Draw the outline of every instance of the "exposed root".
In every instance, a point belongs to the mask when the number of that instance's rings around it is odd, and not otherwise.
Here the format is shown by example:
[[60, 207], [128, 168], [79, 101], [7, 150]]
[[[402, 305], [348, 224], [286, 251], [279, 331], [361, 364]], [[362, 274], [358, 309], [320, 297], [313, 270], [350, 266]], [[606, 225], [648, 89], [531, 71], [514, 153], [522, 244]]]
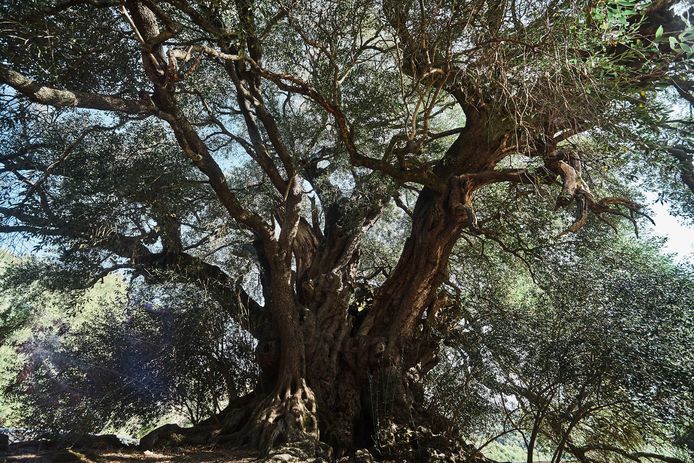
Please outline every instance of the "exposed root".
[[[352, 421], [346, 433], [353, 438], [351, 442], [344, 442], [344, 448], [337, 446], [334, 454], [328, 444], [321, 442], [317, 417], [317, 401], [313, 391], [303, 379], [281, 382], [270, 395], [250, 396], [236, 402], [221, 414], [191, 428], [182, 428], [176, 425], [166, 425], [150, 433], [141, 440], [140, 449], [168, 449], [189, 446], [210, 446], [232, 448], [251, 448], [263, 452], [263, 462], [307, 462], [385, 461], [430, 462], [438, 461], [455, 462], [477, 462], [485, 460], [475, 450], [454, 437], [455, 433], [438, 421], [438, 416], [421, 407], [423, 392], [418, 387], [419, 379], [411, 375], [402, 376], [395, 368], [387, 368], [371, 378], [369, 399], [360, 404], [364, 413], [357, 416], [358, 408], [352, 409]], [[357, 442], [352, 433], [364, 426], [370, 438]], [[324, 440], [331, 433], [339, 432], [334, 423], [324, 420], [323, 425], [330, 422], [330, 433], [324, 432]], [[330, 409], [334, 413], [339, 413], [339, 409]], [[412, 423], [422, 423], [418, 427]]]
[[319, 434], [316, 399], [312, 391], [302, 379], [276, 388], [274, 393], [263, 398], [249, 397], [244, 401], [238, 402], [219, 415], [190, 428], [183, 428], [174, 424], [165, 425], [152, 431], [141, 439], [139, 447], [147, 450], [156, 448], [177, 447], [192, 445], [208, 445], [235, 447], [250, 447], [259, 449], [269, 455], [271, 449], [294, 447], [302, 449], [303, 454], [311, 453], [325, 455], [327, 446], [319, 442]]
[[319, 441], [316, 400], [312, 391], [302, 379], [284, 387], [278, 386], [274, 393], [255, 403], [251, 413], [241, 411], [225, 416], [225, 430], [216, 437], [215, 442], [234, 445], [251, 446], [264, 452], [266, 461], [326, 462], [330, 460], [331, 450], [329, 446]]
[[254, 444], [263, 451], [289, 443], [312, 441], [318, 442], [319, 436], [316, 401], [313, 393], [302, 378], [288, 387], [279, 387], [276, 393], [267, 397], [256, 407], [248, 430], [255, 438]]
[[141, 439], [138, 447], [142, 450], [149, 450], [157, 448], [169, 448], [185, 446], [201, 445], [210, 443], [214, 434], [214, 428], [211, 426], [196, 426], [189, 428], [183, 428], [175, 424], [167, 424], [156, 429], [147, 434]]
[[184, 428], [174, 424], [167, 424], [155, 429], [140, 439], [139, 449], [145, 450], [209, 444], [214, 445], [227, 445], [237, 447], [247, 446], [246, 443], [229, 439], [228, 436], [242, 429], [247, 423], [252, 412], [260, 401], [256, 395], [249, 395], [235, 401], [219, 414], [208, 419], [190, 428]]

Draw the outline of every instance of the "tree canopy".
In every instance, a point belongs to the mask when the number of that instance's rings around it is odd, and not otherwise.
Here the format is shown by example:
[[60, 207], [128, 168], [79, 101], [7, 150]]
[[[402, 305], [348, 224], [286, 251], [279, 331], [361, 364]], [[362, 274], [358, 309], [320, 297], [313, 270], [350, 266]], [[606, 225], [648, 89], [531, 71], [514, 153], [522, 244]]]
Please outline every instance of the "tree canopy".
[[[19, 288], [38, 281], [47, 290], [82, 291], [112, 274], [128, 277], [128, 291], [153, 291], [173, 318], [155, 321], [138, 312], [134, 329], [164, 350], [176, 348], [165, 335], [156, 342], [166, 323], [194, 333], [213, 333], [198, 361], [192, 345], [155, 360], [192, 381], [222, 341], [252, 338], [258, 380], [249, 394], [224, 378], [241, 365], [225, 357], [214, 366], [224, 389], [205, 389], [206, 399], [227, 394], [228, 406], [208, 408], [196, 427], [176, 429], [178, 442], [232, 442], [266, 449], [295, 442], [319, 441], [340, 457], [366, 447], [386, 458], [427, 461], [429, 448], [453, 447], [451, 420], [427, 399], [427, 379], [450, 347], [474, 341], [465, 353], [494, 351], [478, 365], [482, 389], [494, 382], [505, 397], [513, 397], [533, 429], [555, 444], [557, 462], [566, 450], [584, 462], [603, 441], [589, 433], [609, 433], [601, 404], [626, 394], [629, 414], [660, 388], [665, 409], [685, 390], [677, 363], [688, 357], [678, 346], [663, 358], [640, 338], [614, 345], [609, 343], [661, 325], [652, 348], [667, 349], [692, 335], [685, 316], [692, 275], [661, 262], [655, 253], [622, 252], [603, 243], [609, 230], [621, 237], [648, 220], [641, 204], [643, 191], [656, 192], [685, 221], [694, 218], [691, 113], [694, 95], [692, 6], [669, 0], [540, 1], [536, 0], [304, 1], [4, 0], [0, 12], [0, 233], [33, 245], [41, 258], [22, 261], [3, 276], [4, 287]], [[111, 314], [86, 329], [110, 334], [103, 344], [132, 335], [123, 317]], [[411, 433], [418, 438], [403, 455], [388, 443]], [[652, 361], [658, 377], [628, 366], [644, 355]], [[545, 396], [523, 393], [527, 382], [546, 385]], [[149, 445], [165, 443], [171, 427], [147, 437]], [[644, 416], [656, 416], [661, 403], [656, 400]], [[640, 268], [623, 273], [615, 262]]]

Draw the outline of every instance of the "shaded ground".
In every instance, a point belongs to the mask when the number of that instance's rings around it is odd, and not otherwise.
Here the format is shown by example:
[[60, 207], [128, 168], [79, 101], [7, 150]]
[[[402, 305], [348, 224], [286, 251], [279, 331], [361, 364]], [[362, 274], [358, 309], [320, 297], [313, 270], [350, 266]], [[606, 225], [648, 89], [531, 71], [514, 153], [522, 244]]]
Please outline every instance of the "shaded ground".
[[[115, 435], [87, 435], [70, 439], [63, 438], [59, 440], [32, 440], [8, 444], [6, 436], [4, 442], [0, 441], [0, 463], [115, 463], [142, 462], [165, 463], [191, 463], [195, 462], [210, 463], [326, 463], [331, 459], [321, 446], [311, 445], [291, 444], [280, 447], [262, 455], [253, 450], [245, 449], [216, 448], [211, 446], [201, 446], [169, 447], [159, 450], [143, 450], [136, 446], [123, 443]], [[373, 459], [368, 451], [357, 451], [353, 458], [344, 457], [335, 461], [342, 463], [373, 463]]]
[[207, 463], [249, 463], [258, 461], [257, 456], [247, 452], [200, 448], [188, 448], [184, 451], [142, 451], [133, 449], [109, 450], [82, 450], [60, 449], [43, 449], [34, 447], [26, 448], [12, 448], [7, 452], [0, 452], [0, 462], [5, 463], [104, 463], [108, 462], [119, 463], [137, 462], [176, 463], [202, 462]]

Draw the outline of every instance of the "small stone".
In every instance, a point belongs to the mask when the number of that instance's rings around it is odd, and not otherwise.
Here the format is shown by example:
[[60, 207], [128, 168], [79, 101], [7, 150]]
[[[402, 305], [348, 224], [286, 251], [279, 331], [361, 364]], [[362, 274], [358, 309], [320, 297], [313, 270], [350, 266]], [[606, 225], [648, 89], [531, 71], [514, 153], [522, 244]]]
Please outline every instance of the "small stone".
[[297, 461], [296, 457], [292, 455], [288, 454], [278, 454], [273, 456], [271, 461], [276, 462], [288, 462]]

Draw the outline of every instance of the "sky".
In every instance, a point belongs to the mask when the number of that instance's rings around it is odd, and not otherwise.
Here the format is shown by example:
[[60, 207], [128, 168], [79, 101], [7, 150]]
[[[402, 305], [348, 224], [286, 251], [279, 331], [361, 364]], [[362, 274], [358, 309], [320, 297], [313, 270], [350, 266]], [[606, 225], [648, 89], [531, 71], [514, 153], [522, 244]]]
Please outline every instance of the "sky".
[[677, 261], [684, 262], [688, 262], [694, 264], [694, 227], [690, 225], [686, 225], [683, 221], [669, 214], [666, 205], [658, 203], [653, 203], [650, 205], [652, 212], [651, 217], [655, 222], [654, 233], [667, 239], [662, 251], [664, 253], [674, 253]]

